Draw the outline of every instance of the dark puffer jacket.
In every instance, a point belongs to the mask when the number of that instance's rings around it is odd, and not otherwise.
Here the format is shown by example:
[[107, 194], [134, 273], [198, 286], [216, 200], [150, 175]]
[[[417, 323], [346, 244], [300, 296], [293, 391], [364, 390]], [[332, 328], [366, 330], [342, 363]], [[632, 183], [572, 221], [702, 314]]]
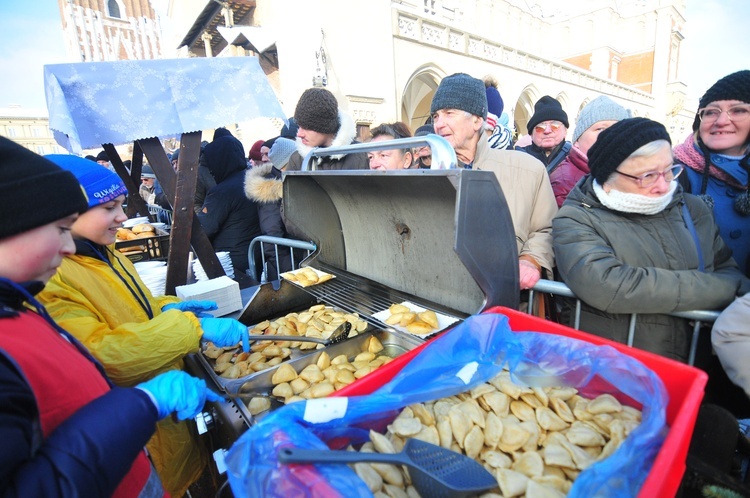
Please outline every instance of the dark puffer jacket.
[[205, 147], [204, 153], [206, 164], [217, 184], [208, 191], [202, 209], [197, 215], [204, 230], [210, 239], [215, 251], [228, 251], [230, 255], [235, 272], [244, 273], [248, 268], [248, 250], [251, 240], [260, 234], [257, 204], [245, 196], [244, 189], [244, 182], [246, 166], [244, 151], [240, 142], [235, 137], [225, 136], [217, 138]]
[[[258, 208], [260, 228], [263, 235], [284, 238], [289, 238], [283, 218], [282, 209], [282, 172], [269, 163], [247, 171], [245, 175], [245, 193], [247, 197], [257, 203]], [[283, 272], [292, 270], [291, 253], [289, 247], [279, 246], [277, 250], [272, 244], [268, 244], [263, 246], [268, 281], [278, 279], [278, 274], [276, 268], [276, 253], [278, 249], [278, 262], [280, 271]], [[295, 262], [301, 261], [305, 254], [295, 252]]]
[[[633, 346], [685, 362], [690, 348], [687, 321], [663, 313], [705, 309], [720, 309], [728, 305], [748, 282], [743, 277], [719, 233], [710, 210], [701, 200], [677, 188], [672, 201], [663, 212], [653, 215], [641, 215], [612, 211], [601, 204], [593, 192], [591, 176], [574, 188], [553, 221], [553, 241], [557, 267], [563, 280], [583, 302], [581, 329], [623, 343], [627, 342], [629, 313], [639, 313]], [[699, 271], [699, 252], [683, 215], [683, 204], [687, 206], [696, 230], [705, 267], [705, 271]]]

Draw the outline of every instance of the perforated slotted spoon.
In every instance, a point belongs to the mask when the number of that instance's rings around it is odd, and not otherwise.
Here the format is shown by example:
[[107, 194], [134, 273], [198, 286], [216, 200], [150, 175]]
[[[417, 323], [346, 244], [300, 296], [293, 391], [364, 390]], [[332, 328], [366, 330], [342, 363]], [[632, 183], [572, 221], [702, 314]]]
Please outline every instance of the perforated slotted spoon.
[[281, 448], [277, 457], [281, 463], [344, 463], [371, 462], [407, 465], [410, 469], [410, 475], [414, 486], [421, 496], [433, 498], [462, 498], [478, 494], [498, 486], [495, 477], [476, 461], [459, 453], [416, 439], [408, 439], [401, 453], [386, 454], [367, 452], [312, 450], [290, 447]]
[[266, 340], [279, 341], [287, 341], [310, 342], [326, 345], [336, 344], [343, 341], [348, 338], [351, 330], [351, 323], [347, 322], [344, 322], [335, 329], [329, 337], [328, 339], [314, 338], [315, 337], [297, 336], [270, 335], [249, 335], [248, 337], [250, 341]]

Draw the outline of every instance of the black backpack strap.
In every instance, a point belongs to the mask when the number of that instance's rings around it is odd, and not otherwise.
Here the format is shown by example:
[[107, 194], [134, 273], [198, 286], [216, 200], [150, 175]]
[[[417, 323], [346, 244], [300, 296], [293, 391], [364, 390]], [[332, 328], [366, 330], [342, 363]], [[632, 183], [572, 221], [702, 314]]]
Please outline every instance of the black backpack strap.
[[562, 161], [566, 158], [570, 151], [572, 147], [572, 143], [565, 141], [560, 151], [556, 155], [554, 159], [547, 166], [548, 174], [551, 174]]

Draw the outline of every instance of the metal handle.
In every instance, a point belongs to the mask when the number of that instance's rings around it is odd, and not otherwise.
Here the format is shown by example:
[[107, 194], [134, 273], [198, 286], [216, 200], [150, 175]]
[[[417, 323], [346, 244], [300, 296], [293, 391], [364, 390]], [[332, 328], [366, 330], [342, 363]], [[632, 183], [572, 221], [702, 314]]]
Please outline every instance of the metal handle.
[[328, 345], [330, 341], [326, 339], [315, 338], [302, 336], [292, 336], [270, 335], [249, 335], [248, 337], [250, 341], [270, 340], [275, 341], [293, 341], [308, 342], [312, 342], [325, 345]]
[[398, 464], [409, 464], [398, 454], [383, 454], [371, 452], [338, 451], [324, 450], [312, 450], [293, 447], [279, 448], [278, 459], [281, 463], [343, 463], [372, 462]]
[[325, 157], [335, 155], [343, 155], [353, 153], [395, 149], [401, 149], [427, 146], [431, 147], [432, 157], [431, 169], [455, 169], [458, 163], [454, 149], [446, 139], [436, 134], [431, 134], [423, 136], [381, 141], [375, 142], [359, 143], [336, 147], [315, 147], [306, 156], [301, 165], [301, 171], [308, 171], [313, 157]]

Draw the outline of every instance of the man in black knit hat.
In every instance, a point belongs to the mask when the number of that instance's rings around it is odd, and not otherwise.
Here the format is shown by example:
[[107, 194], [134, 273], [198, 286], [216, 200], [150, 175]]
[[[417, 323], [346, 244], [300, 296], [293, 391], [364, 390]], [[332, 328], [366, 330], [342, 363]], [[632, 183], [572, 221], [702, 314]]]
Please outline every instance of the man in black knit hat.
[[534, 107], [535, 111], [527, 125], [527, 131], [531, 135], [532, 143], [516, 149], [525, 152], [540, 160], [546, 166], [548, 173], [552, 172], [567, 156], [572, 147], [571, 143], [565, 140], [569, 124], [568, 117], [558, 100], [546, 95], [538, 100]]
[[[312, 149], [320, 147], [338, 147], [356, 143], [356, 128], [351, 118], [340, 109], [334, 95], [328, 90], [321, 88], [311, 88], [302, 93], [295, 110], [294, 119], [298, 125], [297, 138], [297, 151], [293, 154], [288, 163], [287, 170], [300, 170], [304, 159]], [[315, 158], [309, 168], [320, 170], [340, 170], [369, 169], [369, 161], [366, 153], [353, 153], [344, 155], [339, 154]]]

